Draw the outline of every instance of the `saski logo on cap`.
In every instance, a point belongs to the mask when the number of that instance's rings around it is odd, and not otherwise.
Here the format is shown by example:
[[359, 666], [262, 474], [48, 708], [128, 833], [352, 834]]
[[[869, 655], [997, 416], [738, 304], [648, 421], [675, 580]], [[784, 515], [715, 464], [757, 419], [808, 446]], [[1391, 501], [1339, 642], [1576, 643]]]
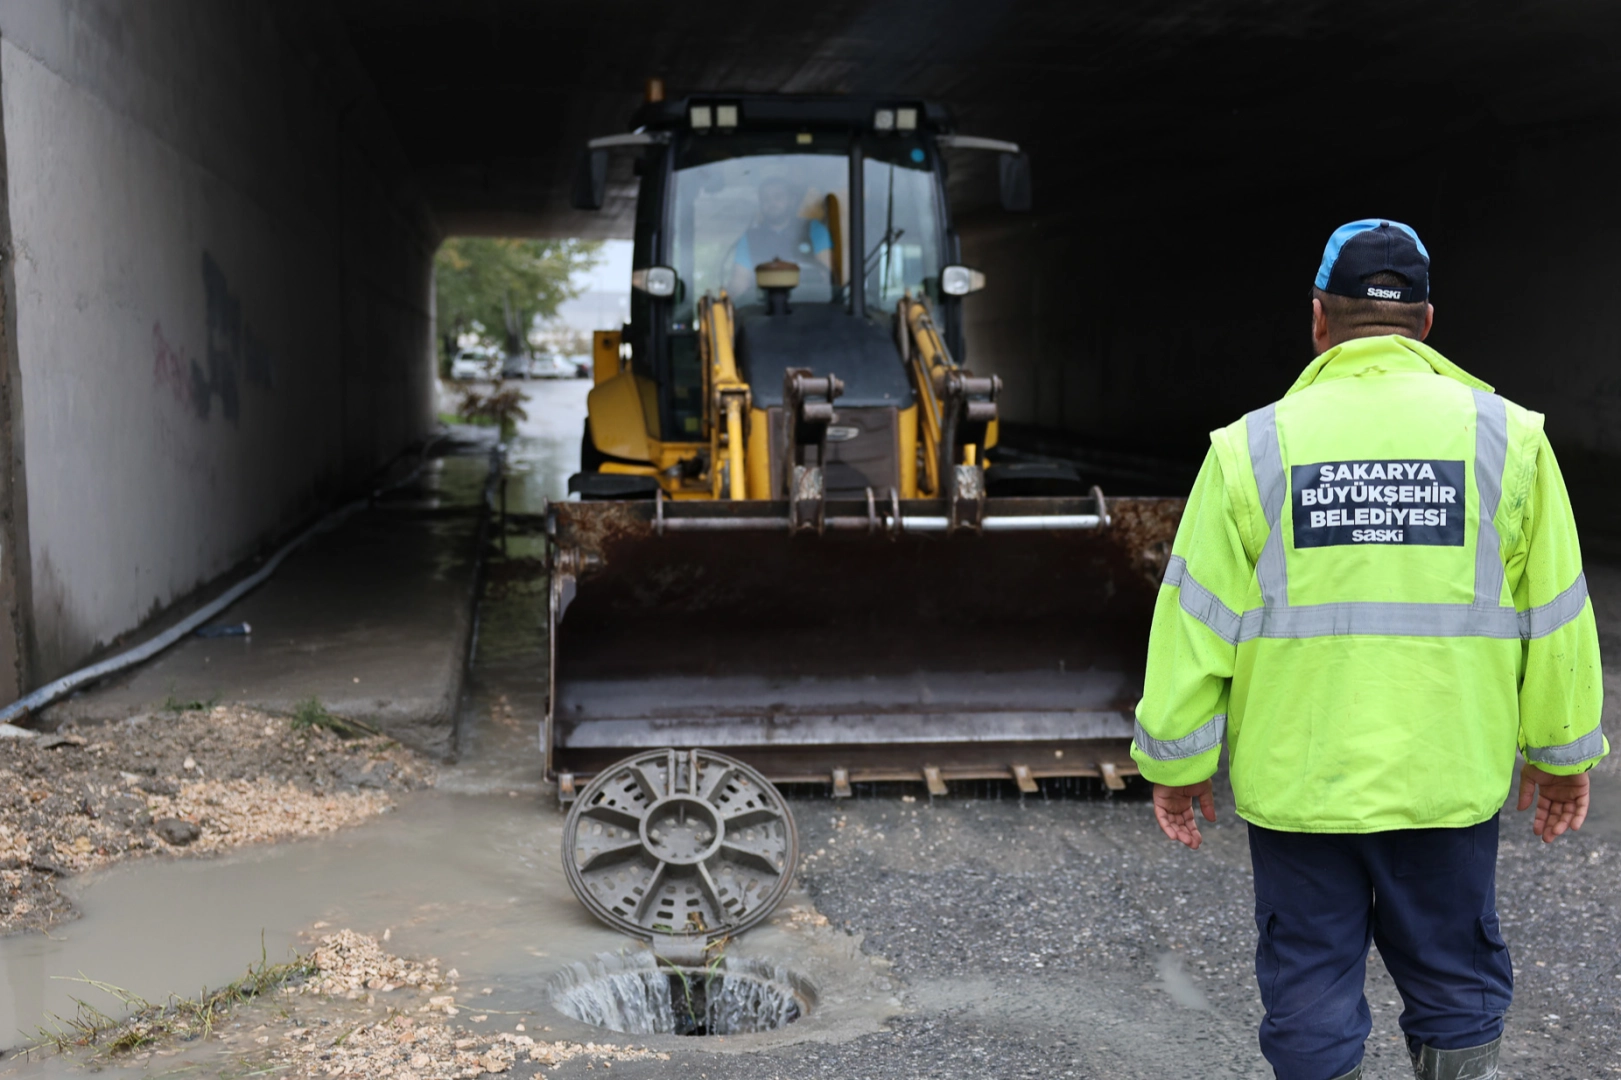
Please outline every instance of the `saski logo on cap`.
[[[1328, 293], [1352, 297], [1420, 304], [1428, 300], [1428, 253], [1415, 231], [1405, 224], [1382, 219], [1363, 219], [1346, 224], [1335, 230], [1327, 243], [1315, 281], [1316, 287]], [[1380, 273], [1392, 273], [1400, 276], [1407, 284], [1372, 283], [1367, 280]]]

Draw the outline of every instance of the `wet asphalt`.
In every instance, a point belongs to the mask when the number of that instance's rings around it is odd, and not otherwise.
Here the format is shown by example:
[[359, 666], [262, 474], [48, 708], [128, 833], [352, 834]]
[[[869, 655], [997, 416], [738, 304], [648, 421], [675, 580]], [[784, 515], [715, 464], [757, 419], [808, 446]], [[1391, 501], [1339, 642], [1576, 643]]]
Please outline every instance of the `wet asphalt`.
[[[1012, 785], [960, 785], [947, 797], [931, 800], [918, 789], [883, 788], [842, 801], [803, 791], [792, 798], [803, 849], [801, 883], [819, 910], [870, 954], [888, 960], [906, 1012], [880, 1032], [842, 1041], [779, 1045], [745, 1053], [704, 1039], [666, 1064], [624, 1062], [613, 1066], [615, 1076], [728, 1078], [1163, 1077], [1263, 1078], [1272, 1075], [1255, 1042], [1261, 1009], [1253, 975], [1255, 927], [1245, 824], [1234, 815], [1224, 775], [1217, 778], [1222, 807], [1199, 852], [1186, 851], [1160, 835], [1142, 786], [1113, 796], [1086, 782], [1047, 786], [1042, 794], [1020, 798]], [[1594, 813], [1583, 831], [1546, 846], [1530, 834], [1529, 816], [1505, 811], [1498, 904], [1518, 983], [1502, 1056], [1504, 1079], [1585, 1080], [1621, 1073], [1621, 912], [1621, 768], [1606, 767], [1596, 779]], [[1365, 1063], [1368, 1080], [1411, 1076], [1397, 1022], [1400, 1000], [1375, 950], [1369, 959], [1367, 995], [1373, 1019]], [[1621, 611], [1621, 569], [1589, 567], [1596, 598]], [[1606, 645], [1621, 641], [1621, 619], [1600, 618]], [[1607, 714], [1614, 729], [1617, 681], [1612, 670]], [[584, 1065], [554, 1075], [587, 1075]]]
[[[1155, 1077], [1268, 1078], [1254, 1038], [1261, 1011], [1252, 971], [1255, 935], [1245, 830], [1227, 799], [1200, 852], [1188, 852], [1161, 838], [1144, 797], [1073, 793], [1025, 798], [997, 787], [905, 803], [892, 792], [839, 802], [802, 797], [793, 804], [807, 853], [803, 879], [820, 912], [891, 963], [907, 1012], [884, 1031], [837, 1044], [808, 1044], [737, 1055], [678, 1053], [683, 1074], [720, 1078]], [[1606, 774], [1597, 786], [1603, 808], [1581, 834], [1547, 847], [1531, 838], [1527, 817], [1506, 814], [1498, 904], [1515, 963], [1517, 987], [1503, 1055], [1503, 1077], [1566, 1080], [1611, 1076], [1621, 1069], [1617, 1006], [1621, 1003], [1621, 955], [1614, 946], [1621, 867], [1621, 779]], [[1411, 1076], [1399, 1034], [1397, 994], [1375, 950], [1369, 960], [1367, 995], [1374, 1020], [1365, 1062], [1368, 1080]], [[678, 1075], [627, 1062], [613, 1069], [621, 1077]]]

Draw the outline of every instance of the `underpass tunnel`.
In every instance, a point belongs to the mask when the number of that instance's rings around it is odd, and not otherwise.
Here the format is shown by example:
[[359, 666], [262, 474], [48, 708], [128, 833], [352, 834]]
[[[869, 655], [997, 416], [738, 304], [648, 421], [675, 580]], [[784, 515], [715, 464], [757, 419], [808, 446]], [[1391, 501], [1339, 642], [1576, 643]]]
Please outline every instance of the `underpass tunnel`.
[[944, 102], [964, 133], [1018, 141], [1034, 166], [1034, 210], [1010, 215], [996, 205], [993, 157], [952, 162], [951, 188], [964, 260], [990, 279], [965, 305], [968, 366], [1001, 376], [1009, 441], [1092, 459], [1148, 462], [1108, 487], [1184, 485], [1212, 429], [1281, 394], [1308, 360], [1308, 288], [1328, 232], [1354, 217], [1387, 216], [1415, 226], [1433, 254], [1434, 346], [1520, 403], [1545, 412], [1584, 527], [1621, 530], [1611, 477], [1621, 455], [1621, 365], [1613, 307], [1621, 224], [1611, 181], [1621, 127], [1621, 9], [1603, 3], [1431, 5], [1179, 0], [1133, 5], [836, 0], [818, 5], [597, 3], [413, 0], [216, 4], [205, 1], [15, 0], [0, 5], [0, 92], [4, 129], [4, 407], [0, 409], [0, 693], [11, 695], [64, 672], [230, 571], [371, 477], [434, 427], [433, 253], [445, 236], [629, 237], [635, 178], [619, 160], [600, 214], [570, 209], [570, 177], [587, 138], [623, 131], [652, 76], [674, 97], [705, 91], [830, 93]]
[[[1617, 213], [1609, 189], [1621, 104], [1614, 76], [1621, 12], [1599, 3], [1549, 9], [1522, 2], [1446, 6], [1164, 2], [1122, 10], [1107, 5], [847, 2], [781, 9], [745, 3], [707, 3], [699, 20], [687, 9], [621, 2], [563, 10], [500, 3], [454, 11], [417, 1], [346, 5], [350, 39], [390, 113], [442, 222], [454, 230], [628, 236], [635, 179], [619, 159], [602, 213], [568, 210], [569, 179], [579, 147], [590, 137], [624, 130], [647, 77], [661, 77], [671, 97], [715, 90], [825, 92], [939, 100], [953, 109], [961, 132], [1018, 141], [1034, 162], [1034, 213], [1010, 216], [997, 207], [993, 156], [955, 154], [950, 187], [965, 261], [989, 272], [988, 290], [965, 301], [969, 365], [1004, 377], [1003, 413], [1013, 439], [1103, 459], [1115, 454], [1171, 463], [1177, 487], [1202, 455], [1207, 431], [1282, 393], [1308, 360], [1309, 285], [1328, 234], [1345, 220], [1384, 215], [1414, 225], [1431, 250], [1437, 321], [1431, 343], [1520, 403], [1544, 412], [1585, 523], [1621, 526], [1603, 491], [1618, 454], [1617, 338], [1605, 319], [1593, 317], [1614, 290]], [[543, 65], [527, 58], [532, 41], [587, 43], [549, 50]], [[477, 73], [435, 56], [479, 55]], [[525, 138], [514, 140], [513, 114], [523, 114]]]

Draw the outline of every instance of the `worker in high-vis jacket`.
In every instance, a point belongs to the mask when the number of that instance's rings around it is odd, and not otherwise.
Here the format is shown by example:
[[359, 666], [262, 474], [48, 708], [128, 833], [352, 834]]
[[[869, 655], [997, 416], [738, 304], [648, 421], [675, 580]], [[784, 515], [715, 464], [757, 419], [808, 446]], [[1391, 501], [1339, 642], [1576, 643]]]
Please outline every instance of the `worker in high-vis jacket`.
[[1248, 823], [1259, 938], [1255, 966], [1265, 1013], [1259, 1045], [1280, 1080], [1358, 1078], [1371, 1019], [1363, 990], [1369, 942], [1375, 943], [1404, 1000], [1400, 1020], [1417, 1076], [1429, 1080], [1493, 1079], [1513, 975], [1494, 902], [1498, 823], [1520, 754], [1519, 810], [1535, 807], [1531, 828], [1546, 843], [1584, 822], [1591, 769], [1609, 750], [1600, 726], [1602, 690], [1597, 634], [1567, 492], [1538, 414], [1511, 403], [1423, 342], [1432, 325], [1428, 253], [1412, 228], [1389, 220], [1345, 224], [1329, 238], [1312, 295], [1312, 337], [1317, 355], [1282, 398], [1213, 433], [1158, 594], [1132, 755], [1153, 787], [1156, 817], [1166, 835], [1196, 850], [1201, 843], [1196, 811], [1215, 821], [1212, 779], [1225, 741], [1237, 814]]

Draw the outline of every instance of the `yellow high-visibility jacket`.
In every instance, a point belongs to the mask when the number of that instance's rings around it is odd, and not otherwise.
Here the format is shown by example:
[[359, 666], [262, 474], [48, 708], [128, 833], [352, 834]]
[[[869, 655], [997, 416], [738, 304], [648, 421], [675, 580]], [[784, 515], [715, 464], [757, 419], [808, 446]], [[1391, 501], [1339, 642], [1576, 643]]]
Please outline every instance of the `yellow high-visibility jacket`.
[[1498, 813], [1513, 777], [1516, 750], [1548, 773], [1571, 774], [1591, 768], [1610, 748], [1599, 726], [1603, 697], [1597, 633], [1567, 491], [1538, 414], [1514, 405], [1416, 339], [1391, 336], [1353, 340], [1319, 355], [1282, 399], [1216, 432], [1182, 520], [1157, 602], [1132, 753], [1145, 779], [1167, 785], [1193, 784], [1213, 775], [1225, 735], [1238, 814], [1256, 825], [1286, 831], [1347, 833], [1478, 824]]

